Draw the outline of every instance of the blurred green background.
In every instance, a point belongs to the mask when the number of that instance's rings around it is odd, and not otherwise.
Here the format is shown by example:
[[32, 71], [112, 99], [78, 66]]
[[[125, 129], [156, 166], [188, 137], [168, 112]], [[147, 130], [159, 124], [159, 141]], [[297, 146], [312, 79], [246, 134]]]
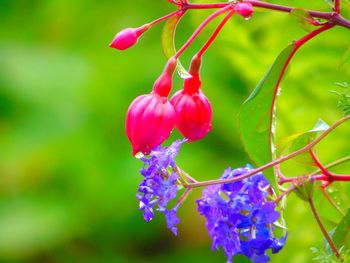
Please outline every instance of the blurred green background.
[[[160, 44], [161, 25], [156, 26], [144, 35], [138, 45], [122, 53], [107, 46], [117, 32], [126, 27], [136, 27], [174, 10], [173, 6], [165, 1], [135, 0], [131, 1], [53, 0], [0, 0], [0, 262], [180, 262], [226, 262], [223, 252], [210, 252], [210, 240], [206, 231], [204, 219], [197, 214], [195, 200], [202, 194], [197, 189], [178, 212], [181, 220], [177, 239], [166, 229], [164, 217], [158, 214], [152, 222], [146, 223], [143, 219], [135, 195], [141, 177], [138, 172], [142, 163], [131, 156], [131, 148], [124, 133], [124, 117], [129, 104], [136, 96], [149, 92], [165, 63]], [[235, 15], [206, 55], [202, 71], [203, 89], [211, 101], [214, 110], [213, 131], [201, 141], [183, 146], [177, 160], [181, 167], [199, 180], [218, 178], [225, 168], [243, 166], [250, 161], [243, 149], [237, 125], [239, 107], [279, 53], [287, 44], [305, 34], [296, 20], [285, 14], [256, 10], [255, 17], [247, 22]], [[350, 31], [343, 28], [334, 28], [304, 46], [294, 59], [282, 84], [283, 91], [279, 98], [277, 134], [279, 138], [311, 129], [319, 117], [332, 124], [343, 114], [336, 108], [337, 98], [329, 92], [337, 81], [349, 81], [350, 65], [339, 66], [342, 56], [350, 44]], [[285, 215], [290, 234], [286, 246], [271, 262], [312, 262], [311, 246], [323, 246], [321, 234], [307, 206], [292, 194], [288, 200]], [[318, 152], [322, 162], [327, 163], [350, 154], [349, 140], [350, 124], [345, 124], [318, 146]], [[209, 12], [194, 11], [187, 14], [178, 29], [178, 47]], [[327, 203], [322, 196], [317, 196], [317, 203], [329, 230], [340, 217]], [[274, 2], [327, 11], [329, 6], [323, 1], [285, 1]], [[207, 38], [214, 27], [214, 22], [183, 56], [182, 63], [187, 66], [192, 55]], [[310, 169], [291, 160], [281, 168], [287, 175], [299, 175]], [[346, 201], [350, 188], [339, 184], [332, 191], [336, 192], [342, 187], [342, 196], [338, 198]], [[334, 170], [350, 173], [350, 166], [345, 164]], [[175, 90], [181, 88], [181, 80], [175, 75]], [[181, 136], [176, 131], [166, 144]], [[344, 16], [350, 16], [344, 1]]]

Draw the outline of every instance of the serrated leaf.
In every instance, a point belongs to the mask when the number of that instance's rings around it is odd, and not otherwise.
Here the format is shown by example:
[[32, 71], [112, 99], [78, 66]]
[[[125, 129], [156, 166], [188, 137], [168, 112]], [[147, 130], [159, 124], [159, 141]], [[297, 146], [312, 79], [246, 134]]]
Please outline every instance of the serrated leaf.
[[341, 83], [338, 82], [334, 84], [344, 89], [341, 91], [330, 91], [330, 92], [335, 94], [340, 97], [339, 98], [337, 105], [337, 107], [341, 109], [343, 112], [345, 116], [350, 115], [350, 87], [349, 83], [345, 82]]
[[[182, 16], [183, 15], [180, 14], [173, 16], [168, 19], [164, 26], [161, 37], [162, 49], [164, 54], [167, 59], [169, 59], [174, 56], [176, 52], [175, 43], [175, 36], [176, 28]], [[183, 67], [181, 63], [178, 58], [177, 64], [177, 68], [176, 68], [178, 73], [181, 78], [186, 79], [191, 77], [190, 73]]]
[[[260, 166], [269, 162], [272, 160], [272, 150], [271, 140], [273, 133], [273, 123], [272, 104], [275, 98], [276, 85], [278, 84], [279, 76], [282, 74], [284, 66], [288, 60], [294, 49], [295, 45], [292, 43], [283, 50], [253, 91], [246, 101], [242, 105], [239, 117], [239, 122], [242, 139], [246, 151], [249, 155], [256, 165]], [[273, 188], [277, 189], [277, 185], [273, 170], [268, 168], [264, 173], [268, 179]]]
[[349, 208], [346, 214], [342, 219], [338, 225], [335, 229], [333, 236], [333, 241], [337, 248], [339, 248], [339, 249], [344, 246], [350, 230], [350, 210]]
[[312, 31], [314, 29], [312, 23], [315, 22], [312, 17], [306, 10], [299, 8], [294, 8], [290, 13], [291, 17], [297, 20], [300, 24], [303, 29], [308, 32]]
[[311, 247], [310, 249], [312, 254], [314, 255], [313, 261], [320, 263], [335, 263], [339, 262], [339, 261], [334, 254], [335, 253], [329, 252], [324, 248], [321, 249], [317, 247]]

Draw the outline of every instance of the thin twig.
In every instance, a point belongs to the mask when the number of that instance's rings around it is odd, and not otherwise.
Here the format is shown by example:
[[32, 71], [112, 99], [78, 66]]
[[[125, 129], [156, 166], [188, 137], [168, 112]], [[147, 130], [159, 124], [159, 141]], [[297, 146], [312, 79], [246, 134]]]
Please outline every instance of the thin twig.
[[300, 149], [288, 155], [279, 158], [271, 162], [261, 166], [248, 172], [244, 174], [233, 178], [225, 179], [212, 180], [193, 183], [188, 184], [186, 187], [192, 188], [218, 184], [230, 183], [242, 180], [258, 173], [268, 168], [275, 166], [288, 160], [298, 155], [307, 151], [316, 145], [335, 129], [342, 124], [350, 119], [350, 115], [349, 115], [342, 118], [336, 122], [326, 130], [318, 137], [307, 145]]
[[[339, 11], [327, 12], [321, 12], [313, 10], [306, 10], [306, 12], [310, 14], [311, 17], [316, 18], [328, 20], [330, 24], [338, 25], [343, 27], [350, 28], [350, 21], [346, 19], [340, 15], [340, 8]], [[266, 9], [289, 13], [293, 11], [296, 7], [280, 5], [256, 0], [245, 0], [242, 2], [250, 2], [253, 6]], [[232, 4], [233, 3], [187, 3], [182, 6], [183, 10], [192, 9], [213, 9], [222, 8]]]
[[[346, 157], [339, 159], [333, 162], [326, 165], [325, 168], [328, 169], [336, 166], [346, 162], [349, 161], [350, 161], [350, 156], [346, 156]], [[318, 169], [308, 175], [309, 177], [314, 176], [318, 174], [318, 173], [322, 170]]]
[[340, 254], [331, 238], [330, 237], [322, 222], [321, 221], [320, 217], [317, 211], [312, 198], [309, 198], [308, 202], [309, 202], [312, 212], [323, 234], [325, 238], [329, 244], [332, 250], [338, 259], [340, 258]]

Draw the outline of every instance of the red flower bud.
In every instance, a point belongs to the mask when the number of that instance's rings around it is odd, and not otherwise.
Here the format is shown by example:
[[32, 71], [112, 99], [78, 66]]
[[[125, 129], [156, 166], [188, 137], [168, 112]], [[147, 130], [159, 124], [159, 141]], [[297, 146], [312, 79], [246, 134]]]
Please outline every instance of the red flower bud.
[[238, 14], [247, 19], [248, 19], [252, 16], [254, 11], [253, 8], [252, 4], [250, 3], [240, 2], [242, 3], [237, 3], [235, 6], [235, 10]]
[[182, 135], [190, 141], [194, 141], [198, 140], [202, 138], [211, 130], [212, 126], [212, 111], [211, 106], [209, 101], [200, 89], [200, 82], [199, 75], [191, 73], [193, 77], [185, 81], [185, 88], [182, 90], [174, 94], [170, 101], [174, 107], [176, 112], [176, 121], [175, 125]]
[[126, 118], [126, 133], [128, 138], [132, 145], [134, 155], [140, 152], [147, 154], [155, 147], [159, 145], [168, 138], [175, 124], [175, 110], [166, 97], [162, 97], [155, 93], [144, 95], [142, 95], [136, 98], [131, 104], [128, 110]]
[[110, 44], [109, 47], [114, 48], [120, 50], [124, 50], [136, 44], [139, 38], [144, 32], [148, 30], [150, 26], [147, 24], [137, 28], [128, 28], [121, 31], [115, 36], [113, 40]]
[[161, 96], [167, 97], [169, 94], [172, 88], [173, 81], [172, 80], [173, 73], [175, 69], [177, 61], [175, 58], [171, 58], [167, 63], [162, 73], [159, 77], [155, 82], [154, 84], [153, 91]]

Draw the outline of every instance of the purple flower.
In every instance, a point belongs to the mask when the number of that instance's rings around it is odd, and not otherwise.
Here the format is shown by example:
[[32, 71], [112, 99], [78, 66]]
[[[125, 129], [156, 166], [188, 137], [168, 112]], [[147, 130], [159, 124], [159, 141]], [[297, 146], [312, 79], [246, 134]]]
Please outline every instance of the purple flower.
[[[269, 183], [262, 173], [257, 174], [242, 180], [231, 183], [220, 185], [209, 186], [203, 190], [202, 198], [197, 200], [198, 210], [207, 220], [206, 224], [209, 234], [213, 240], [212, 249], [217, 249], [222, 248], [227, 257], [228, 262], [232, 262], [232, 257], [238, 254], [243, 254], [255, 263], [264, 263], [270, 260], [266, 253], [267, 249], [271, 249], [273, 253], [279, 252], [284, 246], [286, 239], [286, 235], [279, 239], [273, 236], [273, 224], [277, 221], [280, 216], [279, 212], [275, 211], [276, 205], [272, 202], [267, 200]], [[226, 179], [236, 177], [251, 171], [252, 167], [247, 165], [247, 167], [239, 168], [233, 170], [230, 168], [225, 170], [221, 178]]]
[[177, 218], [176, 213], [178, 207], [176, 206], [172, 209], [167, 209], [168, 202], [176, 197], [178, 189], [177, 181], [179, 176], [175, 169], [176, 166], [175, 159], [184, 140], [178, 140], [168, 147], [164, 147], [158, 146], [151, 152], [149, 156], [140, 159], [145, 163], [140, 172], [144, 178], [139, 186], [137, 195], [136, 196], [140, 202], [140, 208], [143, 212], [143, 216], [146, 221], [152, 220], [154, 216], [154, 209], [164, 213], [168, 228], [177, 236], [177, 229], [175, 225], [179, 224], [179, 219]]
[[173, 234], [177, 236], [177, 227], [175, 225], [179, 224], [180, 221], [176, 214], [177, 208], [176, 206], [175, 208], [174, 208], [170, 210], [165, 210], [164, 213], [166, 219], [167, 225], [167, 226], [173, 233]]
[[273, 241], [271, 248], [272, 249], [272, 253], [275, 254], [279, 252], [283, 247], [285, 244], [287, 238], [287, 234], [279, 239], [274, 238]]

